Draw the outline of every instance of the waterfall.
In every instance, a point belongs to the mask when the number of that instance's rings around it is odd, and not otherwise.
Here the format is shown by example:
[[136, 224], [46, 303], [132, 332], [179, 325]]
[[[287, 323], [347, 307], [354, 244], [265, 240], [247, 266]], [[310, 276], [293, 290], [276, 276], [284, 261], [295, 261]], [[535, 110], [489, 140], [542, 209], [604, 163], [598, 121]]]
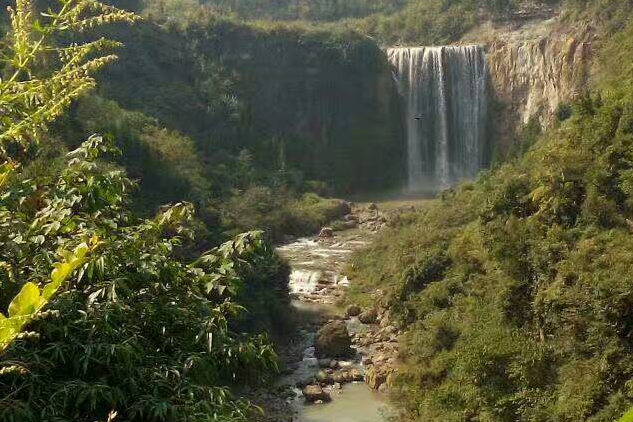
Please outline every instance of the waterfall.
[[410, 191], [432, 191], [449, 187], [462, 180], [473, 178], [485, 162], [485, 147], [484, 143], [487, 107], [487, 94], [486, 89], [487, 69], [484, 49], [478, 46], [444, 46], [437, 47], [392, 48], [387, 51], [390, 63], [394, 67], [401, 95], [405, 101], [408, 154], [408, 187]]

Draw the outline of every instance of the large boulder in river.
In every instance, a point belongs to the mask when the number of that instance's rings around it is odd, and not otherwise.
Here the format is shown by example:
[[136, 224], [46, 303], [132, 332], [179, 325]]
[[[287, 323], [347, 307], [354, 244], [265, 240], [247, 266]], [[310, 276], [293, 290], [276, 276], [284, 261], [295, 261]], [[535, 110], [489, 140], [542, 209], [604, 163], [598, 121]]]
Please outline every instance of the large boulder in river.
[[316, 333], [315, 342], [315, 346], [318, 357], [329, 357], [333, 358], [350, 356], [353, 352], [351, 348], [351, 339], [345, 323], [341, 321], [334, 321], [325, 325]]
[[369, 387], [374, 390], [379, 390], [380, 386], [386, 383], [389, 373], [387, 369], [382, 367], [376, 367], [374, 366], [367, 371], [365, 375], [365, 380]]
[[304, 397], [306, 401], [310, 403], [314, 403], [318, 401], [327, 402], [331, 401], [330, 395], [319, 386], [317, 385], [307, 385], [302, 391]]

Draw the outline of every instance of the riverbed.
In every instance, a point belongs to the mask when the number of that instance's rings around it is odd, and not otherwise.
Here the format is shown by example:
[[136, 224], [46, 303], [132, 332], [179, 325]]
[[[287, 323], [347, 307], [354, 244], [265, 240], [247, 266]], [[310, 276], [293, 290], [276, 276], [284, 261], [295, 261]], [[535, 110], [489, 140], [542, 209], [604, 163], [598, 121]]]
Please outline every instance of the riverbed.
[[[294, 242], [281, 246], [277, 250], [289, 263], [292, 269], [289, 286], [293, 299], [293, 304], [299, 313], [305, 316], [306, 327], [303, 331], [303, 340], [298, 350], [302, 350], [301, 360], [293, 363], [293, 371], [280, 381], [286, 384], [301, 384], [304, 380], [314, 376], [321, 370], [313, 354], [313, 340], [317, 325], [314, 321], [324, 322], [333, 319], [340, 319], [344, 311], [337, 304], [352, 282], [344, 273], [345, 266], [350, 256], [357, 250], [367, 245], [374, 233], [358, 229], [334, 233], [331, 237], [320, 238], [316, 237], [298, 239]], [[331, 398], [330, 403], [307, 404], [299, 388], [295, 389], [297, 396], [291, 403], [296, 412], [293, 421], [302, 422], [383, 422], [393, 415], [393, 411], [388, 402], [388, 393], [373, 391], [365, 382], [358, 381], [350, 383], [325, 387]], [[357, 351], [356, 356], [348, 361], [339, 363], [347, 368], [355, 368], [362, 372], [366, 369], [361, 362], [363, 354], [368, 352], [359, 346], [353, 346]], [[354, 317], [345, 319], [351, 336], [366, 328]]]

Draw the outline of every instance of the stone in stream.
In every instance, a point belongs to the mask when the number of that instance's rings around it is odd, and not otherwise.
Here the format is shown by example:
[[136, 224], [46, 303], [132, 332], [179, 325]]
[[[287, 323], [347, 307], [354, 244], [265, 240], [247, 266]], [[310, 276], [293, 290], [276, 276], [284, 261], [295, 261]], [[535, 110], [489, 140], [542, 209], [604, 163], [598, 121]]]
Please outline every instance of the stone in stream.
[[333, 381], [333, 377], [329, 374], [323, 371], [319, 371], [316, 376], [316, 380], [319, 382], [323, 384], [332, 384], [334, 380]]
[[320, 232], [318, 236], [320, 238], [329, 238], [333, 237], [333, 229], [329, 227], [323, 227]]
[[338, 371], [340, 372], [335, 372], [332, 376], [333, 381], [336, 383], [342, 384], [348, 381], [346, 376], [346, 372], [344, 372]]
[[330, 357], [335, 358], [353, 356], [353, 350], [351, 347], [351, 339], [345, 323], [341, 321], [334, 321], [325, 325], [316, 333], [315, 340], [315, 344], [316, 352], [319, 357]]
[[370, 308], [372, 309], [367, 310], [359, 315], [359, 321], [364, 324], [373, 324], [377, 321], [378, 313], [376, 309], [374, 308]]
[[356, 368], [354, 368], [349, 372], [350, 374], [351, 381], [363, 381], [364, 379], [364, 377], [360, 370]]
[[324, 368], [329, 368], [331, 364], [332, 361], [330, 359], [324, 358], [323, 359], [319, 359], [319, 367]]
[[329, 402], [331, 400], [330, 395], [319, 386], [317, 385], [309, 385], [304, 388], [302, 392], [307, 402], [311, 403], [315, 403], [319, 401], [325, 402]]
[[318, 359], [316, 358], [303, 358], [303, 360], [302, 360], [306, 366], [311, 367], [318, 367]]

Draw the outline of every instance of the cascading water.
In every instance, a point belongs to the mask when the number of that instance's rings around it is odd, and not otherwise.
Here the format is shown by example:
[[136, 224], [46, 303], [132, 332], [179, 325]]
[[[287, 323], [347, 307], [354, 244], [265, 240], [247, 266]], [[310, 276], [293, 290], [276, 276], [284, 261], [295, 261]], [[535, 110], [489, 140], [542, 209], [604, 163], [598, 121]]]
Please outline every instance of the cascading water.
[[390, 62], [395, 70], [401, 94], [406, 104], [406, 123], [408, 150], [408, 187], [410, 191], [432, 191], [449, 187], [462, 180], [472, 178], [485, 163], [485, 133], [487, 106], [487, 73], [485, 53], [481, 46], [443, 46], [439, 47], [392, 48], [387, 51]]

